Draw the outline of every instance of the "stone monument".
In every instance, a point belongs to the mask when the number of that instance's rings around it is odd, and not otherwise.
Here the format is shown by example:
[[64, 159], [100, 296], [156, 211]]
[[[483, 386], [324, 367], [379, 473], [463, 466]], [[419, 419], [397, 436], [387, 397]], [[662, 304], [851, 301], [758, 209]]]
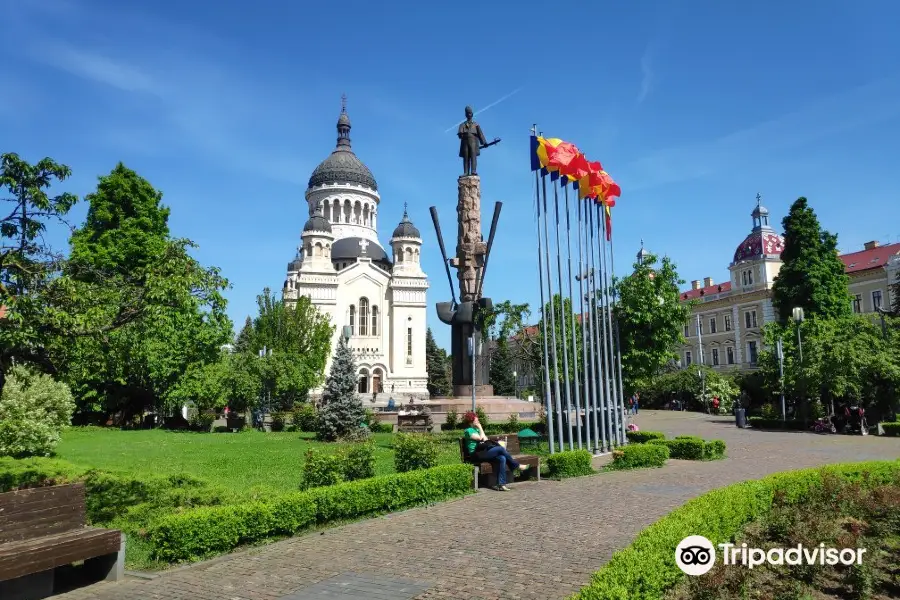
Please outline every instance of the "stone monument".
[[[460, 124], [458, 131], [460, 142], [459, 157], [463, 159], [463, 175], [458, 177], [457, 230], [456, 257], [447, 258], [436, 210], [430, 207], [454, 300], [437, 304], [439, 319], [452, 327], [451, 353], [453, 358], [452, 369], [453, 392], [455, 396], [472, 396], [474, 387], [474, 396], [494, 396], [492, 387], [488, 382], [488, 369], [483, 358], [480, 311], [492, 309], [491, 299], [482, 297], [483, 283], [491, 247], [502, 203], [496, 203], [488, 242], [485, 243], [481, 227], [481, 201], [480, 178], [477, 174], [477, 159], [481, 150], [500, 142], [499, 137], [488, 143], [479, 125], [474, 121], [472, 107], [465, 107], [466, 121]], [[450, 270], [451, 266], [457, 269], [459, 300], [457, 304]], [[486, 367], [479, 369], [479, 363]]]

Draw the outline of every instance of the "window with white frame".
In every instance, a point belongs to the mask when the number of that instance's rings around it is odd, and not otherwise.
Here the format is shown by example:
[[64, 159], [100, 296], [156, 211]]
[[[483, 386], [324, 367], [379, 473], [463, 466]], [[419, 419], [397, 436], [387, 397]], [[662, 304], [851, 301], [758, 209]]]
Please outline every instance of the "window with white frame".
[[732, 328], [731, 315], [726, 314], [725, 316], [724, 314], [724, 330], [727, 332], [732, 330]]
[[355, 335], [355, 319], [356, 309], [354, 305], [350, 305], [349, 312], [349, 324], [351, 335]]
[[735, 364], [735, 359], [734, 348], [730, 346], [726, 348], [726, 356], [727, 364], [731, 365]]
[[758, 346], [756, 341], [748, 341], [748, 356], [750, 364], [757, 364], [758, 360]]
[[858, 314], [862, 312], [862, 294], [855, 294], [852, 301], [852, 309], [854, 313]]
[[413, 328], [408, 328], [407, 333], [407, 359], [410, 363], [412, 359], [413, 347]]
[[359, 330], [361, 336], [368, 336], [368, 331], [369, 307], [369, 302], [367, 298], [364, 297], [359, 299]]
[[692, 363], [692, 352], [690, 351], [686, 351], [685, 354], [685, 366], [690, 366]]
[[882, 290], [873, 290], [872, 293], [872, 305], [874, 311], [878, 311], [882, 306]]
[[717, 348], [713, 348], [712, 351], [712, 361], [713, 366], [719, 366], [719, 349]]
[[717, 331], [717, 318], [713, 317], [709, 319], [709, 332], [714, 335]]
[[685, 325], [684, 328], [684, 337], [689, 337], [690, 335], [689, 325]]
[[757, 315], [756, 310], [748, 311], [744, 312], [745, 318], [745, 325], [747, 329], [754, 328], [758, 327]]

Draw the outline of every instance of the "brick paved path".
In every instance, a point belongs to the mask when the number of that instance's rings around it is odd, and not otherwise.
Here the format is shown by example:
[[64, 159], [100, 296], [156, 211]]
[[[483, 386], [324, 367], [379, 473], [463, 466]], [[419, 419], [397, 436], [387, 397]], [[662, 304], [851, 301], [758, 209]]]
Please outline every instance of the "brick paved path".
[[900, 438], [818, 435], [800, 432], [770, 432], [736, 429], [731, 419], [695, 414], [650, 411], [635, 418], [641, 429], [724, 439], [728, 445], [728, 459], [712, 462], [672, 461], [662, 469], [611, 473], [559, 482], [523, 483], [508, 493], [484, 491], [467, 498], [356, 523], [287, 540], [166, 572], [151, 581], [131, 580], [116, 584], [98, 584], [56, 597], [60, 600], [275, 600], [288, 596], [305, 597], [303, 589], [340, 576], [353, 578], [379, 576], [416, 582], [428, 589], [416, 599], [560, 599], [581, 588], [614, 551], [627, 545], [641, 529], [700, 493], [738, 481], [757, 478], [773, 472], [830, 463], [900, 457]]

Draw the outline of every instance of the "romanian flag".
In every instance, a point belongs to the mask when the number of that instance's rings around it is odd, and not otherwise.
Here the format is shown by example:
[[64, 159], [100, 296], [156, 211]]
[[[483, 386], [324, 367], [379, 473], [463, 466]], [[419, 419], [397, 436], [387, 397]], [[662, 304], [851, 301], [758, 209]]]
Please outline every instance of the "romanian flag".
[[548, 138], [538, 137], [537, 142], [538, 146], [535, 150], [540, 166], [549, 172], [555, 172], [568, 166], [573, 159], [580, 154], [577, 148], [572, 144], [564, 141], [558, 138]]
[[611, 241], [611, 233], [612, 229], [610, 205], [606, 202], [604, 202], [605, 222], [606, 233], [606, 237], [607, 241]]
[[569, 181], [577, 182], [587, 175], [590, 171], [590, 164], [585, 155], [579, 152], [568, 164], [560, 168], [561, 173], [566, 176]]
[[578, 181], [579, 199], [583, 199], [589, 197], [593, 198], [597, 195], [594, 188], [601, 184], [599, 172], [602, 172], [602, 167], [600, 162], [596, 161], [594, 162], [588, 162], [587, 173]]
[[533, 135], [530, 138], [530, 162], [532, 171], [538, 171], [541, 167], [540, 161], [537, 153], [540, 145], [537, 137]]

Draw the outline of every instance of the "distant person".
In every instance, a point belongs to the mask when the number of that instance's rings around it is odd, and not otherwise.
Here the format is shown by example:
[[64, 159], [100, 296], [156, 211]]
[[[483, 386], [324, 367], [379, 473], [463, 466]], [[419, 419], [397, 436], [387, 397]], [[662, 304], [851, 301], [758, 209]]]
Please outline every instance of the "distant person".
[[632, 398], [632, 410], [634, 415], [637, 415], [639, 410], [639, 393], [635, 392]]
[[507, 467], [513, 471], [517, 469], [524, 471], [528, 469], [530, 465], [522, 465], [515, 461], [514, 457], [508, 453], [507, 449], [498, 443], [490, 440], [483, 429], [475, 412], [469, 411], [463, 417], [463, 423], [466, 428], [463, 437], [465, 441], [465, 453], [467, 462], [479, 463], [484, 462], [489, 462], [497, 476], [496, 491], [509, 491], [506, 479]]
[[713, 413], [714, 414], [719, 414], [720, 400], [718, 396], [714, 396], [712, 401]]

